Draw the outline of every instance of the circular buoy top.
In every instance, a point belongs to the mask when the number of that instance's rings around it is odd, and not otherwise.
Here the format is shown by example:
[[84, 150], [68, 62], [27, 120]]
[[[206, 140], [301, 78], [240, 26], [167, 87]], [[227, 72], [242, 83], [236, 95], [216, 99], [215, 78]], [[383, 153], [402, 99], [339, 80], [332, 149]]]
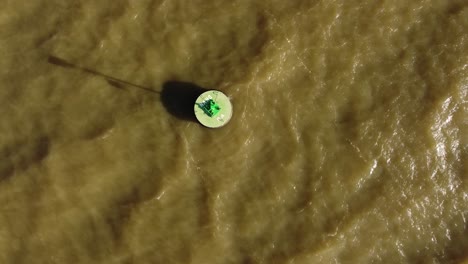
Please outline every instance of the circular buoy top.
[[223, 93], [219, 91], [215, 90], [211, 90], [203, 93], [198, 97], [195, 103], [194, 107], [195, 115], [198, 121], [203, 125], [210, 128], [216, 128], [221, 127], [228, 123], [231, 118], [232, 114], [232, 105], [228, 97]]

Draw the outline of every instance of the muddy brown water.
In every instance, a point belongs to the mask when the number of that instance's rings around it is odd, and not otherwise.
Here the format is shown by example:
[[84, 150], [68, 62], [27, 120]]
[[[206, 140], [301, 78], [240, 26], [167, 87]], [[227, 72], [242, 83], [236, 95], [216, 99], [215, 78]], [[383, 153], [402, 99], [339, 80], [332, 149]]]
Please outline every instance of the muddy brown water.
[[[277, 1], [214, 1], [150, 0], [128, 1], [55, 0], [17, 1], [3, 0], [0, 17], [0, 263], [277, 263], [292, 264], [315, 263], [463, 263], [468, 261], [467, 105], [468, 93], [468, 3], [464, 1], [421, 0], [365, 1]], [[172, 82], [202, 89], [218, 89], [230, 96], [235, 110], [230, 124], [220, 129], [207, 129], [176, 111], [160, 97], [164, 88], [175, 89]]]

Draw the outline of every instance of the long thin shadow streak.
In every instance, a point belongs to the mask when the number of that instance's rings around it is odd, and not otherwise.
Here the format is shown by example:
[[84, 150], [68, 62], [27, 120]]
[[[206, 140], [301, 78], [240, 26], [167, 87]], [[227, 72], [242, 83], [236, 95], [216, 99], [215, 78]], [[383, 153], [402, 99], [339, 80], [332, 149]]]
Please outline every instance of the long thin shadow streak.
[[150, 88], [119, 79], [88, 68], [79, 66], [69, 62], [63, 59], [50, 55], [48, 58], [48, 62], [55, 65], [67, 68], [71, 68], [79, 70], [93, 75], [102, 77], [106, 79], [109, 84], [115, 87], [120, 89], [124, 89], [124, 85], [126, 85], [141, 89], [151, 93], [160, 94], [161, 92], [154, 90]]

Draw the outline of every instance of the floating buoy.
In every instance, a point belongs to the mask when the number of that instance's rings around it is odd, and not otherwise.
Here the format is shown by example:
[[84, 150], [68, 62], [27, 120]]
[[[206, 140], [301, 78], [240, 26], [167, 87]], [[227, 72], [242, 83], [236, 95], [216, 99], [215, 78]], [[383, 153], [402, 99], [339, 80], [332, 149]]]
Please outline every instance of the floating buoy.
[[223, 126], [228, 123], [232, 116], [232, 105], [228, 97], [223, 93], [219, 91], [215, 90], [211, 90], [203, 93], [199, 96], [195, 102], [194, 109], [197, 120], [204, 126], [211, 128], [218, 128]]

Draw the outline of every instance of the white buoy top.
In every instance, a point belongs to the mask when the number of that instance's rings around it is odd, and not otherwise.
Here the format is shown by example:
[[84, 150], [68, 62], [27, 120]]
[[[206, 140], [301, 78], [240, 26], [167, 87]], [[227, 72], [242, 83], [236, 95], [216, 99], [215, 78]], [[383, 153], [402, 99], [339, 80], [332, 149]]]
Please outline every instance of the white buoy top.
[[198, 121], [203, 125], [210, 128], [218, 128], [223, 126], [228, 123], [232, 116], [232, 105], [228, 97], [223, 93], [219, 91], [215, 90], [211, 90], [203, 93], [198, 97], [195, 103], [194, 107], [195, 115]]

